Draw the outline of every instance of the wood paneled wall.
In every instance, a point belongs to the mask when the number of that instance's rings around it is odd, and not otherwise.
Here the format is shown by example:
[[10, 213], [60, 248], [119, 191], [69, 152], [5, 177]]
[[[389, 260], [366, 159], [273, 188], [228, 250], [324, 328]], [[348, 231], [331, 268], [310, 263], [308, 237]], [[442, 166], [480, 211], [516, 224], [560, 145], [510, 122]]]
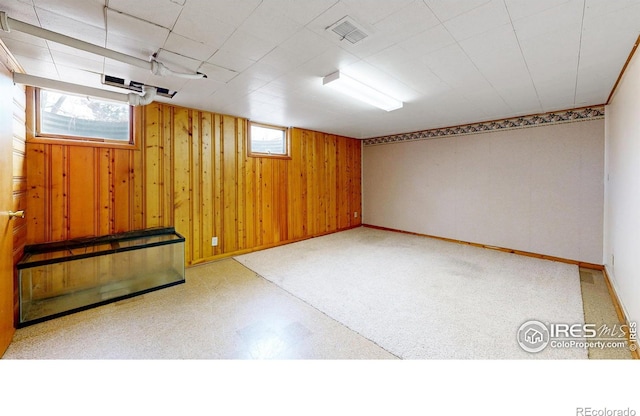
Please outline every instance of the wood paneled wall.
[[[24, 86], [19, 85], [14, 85], [13, 92], [13, 151], [12, 160], [13, 180], [12, 184], [13, 196], [13, 204], [12, 211], [27, 210], [27, 181], [26, 158], [26, 125], [25, 121], [26, 109], [26, 98]], [[28, 223], [26, 218], [17, 218], [13, 220], [13, 264], [15, 265], [22, 258], [24, 251], [24, 247], [27, 241], [27, 225]], [[19, 294], [17, 273], [14, 273], [14, 319], [17, 319], [19, 312]]]
[[[185, 238], [186, 261], [189, 265], [337, 231], [360, 225], [361, 201], [361, 148], [359, 140], [300, 129], [291, 129], [291, 159], [247, 157], [246, 119], [154, 103], [135, 110], [136, 149], [122, 149], [54, 143], [27, 143], [29, 243], [56, 241], [85, 236], [93, 236], [161, 226], [174, 226]], [[218, 246], [211, 246], [212, 237], [218, 237]]]

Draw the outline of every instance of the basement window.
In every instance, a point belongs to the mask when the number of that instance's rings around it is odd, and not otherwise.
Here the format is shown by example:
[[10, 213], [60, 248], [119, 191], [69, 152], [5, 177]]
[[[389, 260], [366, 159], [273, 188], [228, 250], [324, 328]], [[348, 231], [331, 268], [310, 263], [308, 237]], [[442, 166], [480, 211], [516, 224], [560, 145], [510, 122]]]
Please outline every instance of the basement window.
[[256, 157], [270, 157], [289, 158], [289, 137], [287, 128], [251, 122], [249, 122], [248, 142], [249, 156]]
[[43, 89], [36, 89], [35, 95], [36, 121], [36, 136], [41, 138], [85, 140], [91, 142], [106, 142], [124, 144], [133, 144], [132, 125], [132, 107], [126, 103], [105, 100], [93, 97], [84, 96]]

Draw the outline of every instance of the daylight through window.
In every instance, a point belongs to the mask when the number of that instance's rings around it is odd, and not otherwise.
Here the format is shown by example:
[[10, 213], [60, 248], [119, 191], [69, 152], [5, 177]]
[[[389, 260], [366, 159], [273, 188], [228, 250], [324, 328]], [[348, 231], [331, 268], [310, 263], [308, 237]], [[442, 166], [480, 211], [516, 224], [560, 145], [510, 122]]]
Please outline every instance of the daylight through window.
[[250, 123], [249, 140], [250, 155], [255, 156], [263, 156], [288, 157], [288, 141], [287, 128], [254, 123]]
[[132, 143], [131, 124], [131, 107], [125, 103], [104, 100], [92, 97], [82, 96], [40, 89], [36, 91], [38, 101], [36, 127], [38, 136], [58, 138], [69, 138], [104, 141], [114, 141], [128, 143]]

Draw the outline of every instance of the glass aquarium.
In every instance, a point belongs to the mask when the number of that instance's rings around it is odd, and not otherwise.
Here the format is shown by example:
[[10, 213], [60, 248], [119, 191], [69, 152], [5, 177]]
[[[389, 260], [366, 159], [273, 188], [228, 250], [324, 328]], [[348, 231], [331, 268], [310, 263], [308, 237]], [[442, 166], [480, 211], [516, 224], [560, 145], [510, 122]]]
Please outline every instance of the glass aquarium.
[[18, 264], [20, 307], [20, 326], [25, 326], [71, 313], [185, 282], [184, 249], [184, 238], [172, 228], [158, 228], [97, 237], [26, 246], [24, 256]]

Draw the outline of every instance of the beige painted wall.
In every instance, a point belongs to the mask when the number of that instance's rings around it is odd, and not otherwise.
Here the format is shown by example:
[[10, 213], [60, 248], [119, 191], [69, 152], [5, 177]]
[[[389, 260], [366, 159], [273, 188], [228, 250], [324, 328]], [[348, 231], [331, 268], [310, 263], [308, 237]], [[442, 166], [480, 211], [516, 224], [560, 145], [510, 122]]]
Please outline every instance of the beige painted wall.
[[604, 253], [605, 265], [628, 319], [633, 322], [640, 322], [640, 143], [640, 80], [640, 57], [637, 52], [627, 68], [606, 111], [605, 156], [606, 173], [605, 190]]
[[407, 231], [514, 249], [602, 265], [604, 141], [604, 119], [593, 120], [479, 134], [363, 147], [363, 223]]

